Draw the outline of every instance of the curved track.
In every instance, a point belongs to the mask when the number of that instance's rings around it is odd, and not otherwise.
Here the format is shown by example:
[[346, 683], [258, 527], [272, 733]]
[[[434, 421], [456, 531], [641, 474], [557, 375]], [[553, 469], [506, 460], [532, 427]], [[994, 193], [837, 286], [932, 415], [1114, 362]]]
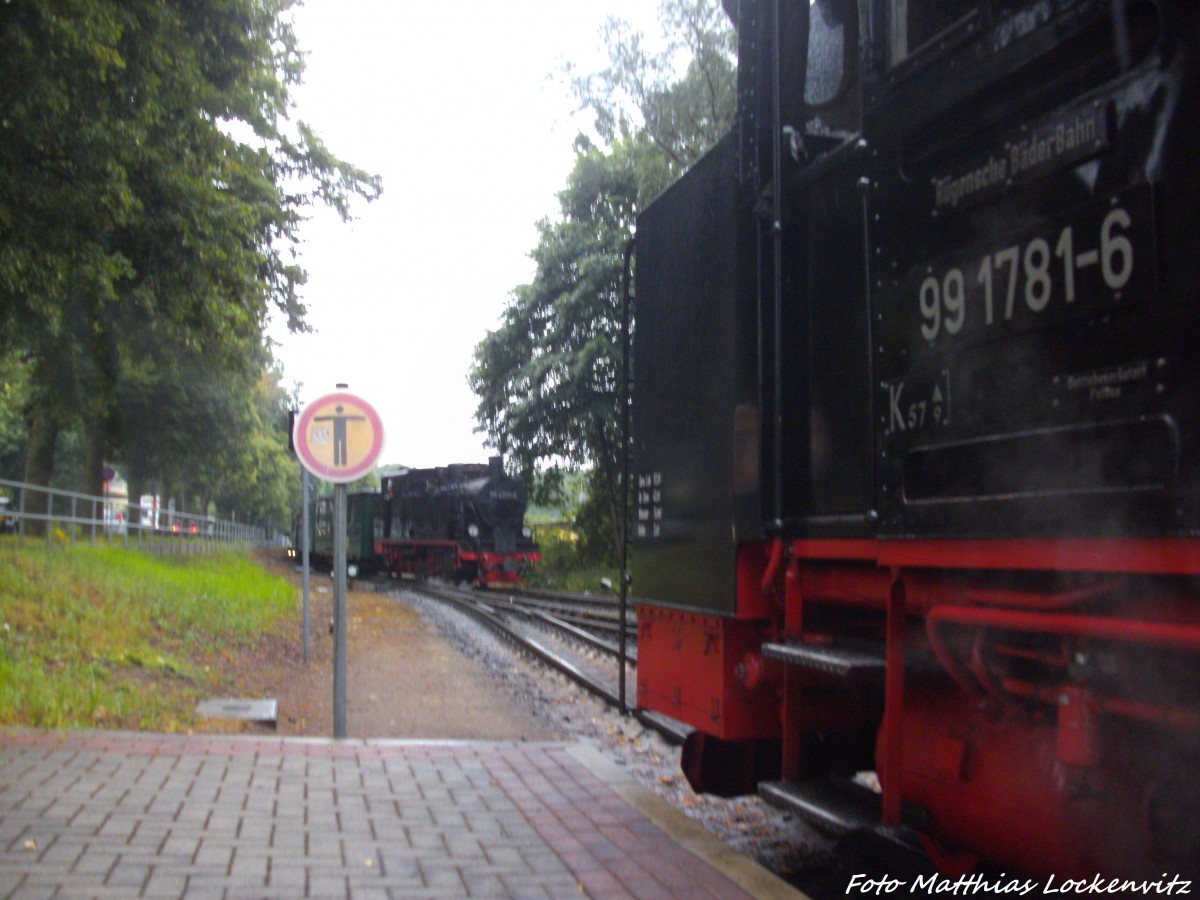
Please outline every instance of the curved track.
[[[613, 641], [618, 640], [620, 615], [618, 599], [615, 595], [598, 595], [554, 592], [524, 587], [516, 588], [503, 588], [491, 587], [482, 596], [493, 598], [498, 605], [540, 612], [553, 617], [559, 621], [573, 624], [590, 633], [611, 635]], [[627, 638], [636, 639], [637, 628], [634, 611], [631, 606], [626, 612], [625, 621]]]
[[[483, 592], [426, 584], [407, 586], [412, 590], [450, 605], [472, 616], [546, 665], [565, 675], [586, 690], [615, 707], [622, 707], [619, 689], [620, 649], [610, 636], [617, 630], [618, 615], [612, 599], [547, 594], [539, 591], [536, 597], [523, 592]], [[689, 731], [682, 724], [639, 710], [629, 710], [630, 714], [672, 743], [681, 744]], [[636, 648], [630, 648], [625, 655], [627, 684], [636, 684]], [[578, 611], [591, 606], [591, 611]]]

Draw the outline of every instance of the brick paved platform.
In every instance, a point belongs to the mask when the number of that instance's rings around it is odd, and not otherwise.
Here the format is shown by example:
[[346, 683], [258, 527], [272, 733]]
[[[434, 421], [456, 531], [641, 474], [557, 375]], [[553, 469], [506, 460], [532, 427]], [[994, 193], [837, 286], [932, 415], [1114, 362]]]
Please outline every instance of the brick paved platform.
[[347, 741], [84, 732], [64, 736], [0, 731], [0, 896], [18, 898], [464, 897], [723, 898], [800, 895], [761, 869], [735, 855], [649, 792], [637, 787], [585, 745]]

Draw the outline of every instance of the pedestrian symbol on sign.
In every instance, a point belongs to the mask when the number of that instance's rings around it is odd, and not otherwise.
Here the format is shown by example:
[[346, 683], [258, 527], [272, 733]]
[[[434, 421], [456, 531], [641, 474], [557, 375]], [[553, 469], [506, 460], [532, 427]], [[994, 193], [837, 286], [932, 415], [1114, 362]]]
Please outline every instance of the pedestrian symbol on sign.
[[[366, 416], [358, 416], [344, 415], [344, 406], [339, 404], [335, 408], [336, 416], [316, 416], [313, 421], [333, 421], [333, 463], [335, 467], [345, 467], [347, 463], [347, 422], [353, 420], [365, 421]], [[327, 442], [329, 432], [325, 431], [323, 436]]]

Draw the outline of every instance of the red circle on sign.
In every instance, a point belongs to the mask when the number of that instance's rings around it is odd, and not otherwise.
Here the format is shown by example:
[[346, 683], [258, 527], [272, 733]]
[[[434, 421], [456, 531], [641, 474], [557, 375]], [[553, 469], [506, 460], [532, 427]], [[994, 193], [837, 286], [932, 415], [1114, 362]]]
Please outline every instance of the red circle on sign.
[[[296, 420], [293, 433], [294, 446], [301, 463], [318, 478], [335, 483], [346, 483], [360, 478], [373, 468], [382, 450], [384, 435], [381, 419], [373, 407], [363, 399], [348, 393], [335, 393], [323, 396], [310, 403]], [[336, 431], [331, 437], [335, 442], [341, 439], [344, 454], [348, 443], [345, 431], [349, 420], [363, 420], [371, 431], [369, 448], [363, 456], [352, 461], [347, 458], [343, 465], [323, 461], [313, 445], [311, 430], [316, 421], [323, 419], [335, 420], [342, 419], [340, 436]], [[322, 411], [339, 407], [354, 407], [356, 414], [349, 416], [318, 416]]]

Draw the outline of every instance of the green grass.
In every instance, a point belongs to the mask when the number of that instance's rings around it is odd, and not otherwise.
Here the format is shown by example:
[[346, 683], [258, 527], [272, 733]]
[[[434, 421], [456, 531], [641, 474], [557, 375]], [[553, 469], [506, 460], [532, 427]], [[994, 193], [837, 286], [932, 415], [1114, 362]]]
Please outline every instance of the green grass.
[[9, 539], [0, 542], [0, 724], [60, 729], [97, 726], [152, 730], [189, 728], [195, 702], [218, 684], [221, 674], [205, 662], [238, 646], [251, 644], [258, 634], [279, 624], [295, 609], [295, 591], [286, 580], [268, 574], [245, 555], [231, 553], [205, 557], [159, 557], [134, 550], [86, 545], [50, 546], [35, 543], [22, 548]]

